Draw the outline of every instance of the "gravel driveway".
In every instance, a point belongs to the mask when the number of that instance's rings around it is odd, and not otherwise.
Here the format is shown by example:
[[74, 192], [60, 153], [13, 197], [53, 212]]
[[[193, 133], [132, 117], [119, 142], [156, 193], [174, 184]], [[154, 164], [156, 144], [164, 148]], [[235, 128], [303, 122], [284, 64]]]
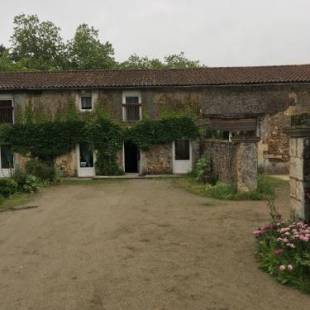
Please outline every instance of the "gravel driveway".
[[[0, 213], [0, 310], [64, 310], [118, 309], [161, 310], [165, 309], [238, 310], [277, 310], [310, 309], [310, 297], [290, 288], [279, 285], [268, 275], [258, 270], [254, 255], [255, 243], [251, 231], [258, 225], [268, 221], [268, 212], [263, 202], [216, 202], [194, 195], [174, 186], [172, 180], [128, 180], [106, 182], [96, 181], [92, 184], [60, 185], [46, 189], [31, 202], [40, 208]], [[283, 190], [280, 205], [287, 203], [287, 190]]]

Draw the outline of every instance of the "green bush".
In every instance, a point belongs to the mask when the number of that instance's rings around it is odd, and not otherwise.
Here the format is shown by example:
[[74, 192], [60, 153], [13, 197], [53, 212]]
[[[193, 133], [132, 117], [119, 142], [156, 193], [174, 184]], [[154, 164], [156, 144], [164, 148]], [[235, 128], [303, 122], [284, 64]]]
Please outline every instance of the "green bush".
[[205, 180], [205, 176], [208, 171], [209, 169], [210, 171], [210, 160], [208, 156], [206, 155], [205, 155], [199, 159], [196, 163], [194, 168], [192, 172], [192, 176], [199, 182], [204, 182]]
[[39, 181], [36, 177], [31, 175], [27, 175], [24, 184], [22, 186], [22, 192], [29, 193], [35, 192], [37, 191], [39, 186], [40, 186], [40, 182]]
[[0, 181], [0, 195], [7, 198], [8, 197], [13, 194], [17, 192], [18, 188], [18, 185], [16, 181], [11, 178], [1, 178]]
[[195, 178], [195, 180], [199, 182], [208, 183], [212, 185], [213, 185], [217, 184], [218, 178], [214, 173], [212, 167], [212, 163], [209, 157], [205, 154], [204, 156], [199, 159], [196, 163], [194, 168], [191, 174], [190, 175]]
[[98, 152], [97, 155], [97, 160], [95, 166], [97, 176], [98, 175], [109, 176], [113, 176], [122, 175], [124, 174], [124, 170], [120, 168], [115, 159], [116, 156], [112, 156], [108, 155], [103, 152]]
[[36, 177], [43, 182], [45, 182], [54, 183], [58, 181], [58, 174], [56, 168], [52, 165], [39, 160], [34, 159], [27, 161], [26, 168], [26, 173], [29, 175], [35, 176]]
[[17, 168], [18, 169], [15, 169], [12, 179], [16, 182], [17, 186], [17, 190], [18, 192], [22, 192], [29, 193], [37, 191], [37, 190], [40, 185], [38, 178], [32, 175], [28, 175], [25, 171], [22, 170]]

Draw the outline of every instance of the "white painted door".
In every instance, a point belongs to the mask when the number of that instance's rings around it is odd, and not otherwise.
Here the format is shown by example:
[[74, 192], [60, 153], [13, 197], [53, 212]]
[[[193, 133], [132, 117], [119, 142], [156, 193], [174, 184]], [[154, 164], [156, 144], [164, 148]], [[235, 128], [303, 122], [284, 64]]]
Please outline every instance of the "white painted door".
[[0, 178], [3, 177], [9, 177], [12, 175], [14, 168], [14, 161], [13, 154], [10, 147], [6, 145], [2, 145], [1, 147], [0, 145]]
[[91, 177], [95, 176], [95, 165], [94, 167], [95, 162], [95, 158], [93, 150], [92, 150], [88, 144], [84, 143], [77, 145], [78, 172], [78, 176], [81, 177]]
[[192, 150], [191, 141], [187, 139], [181, 139], [173, 142], [173, 147], [172, 145], [173, 153], [173, 173], [176, 174], [185, 174], [191, 172], [192, 168]]

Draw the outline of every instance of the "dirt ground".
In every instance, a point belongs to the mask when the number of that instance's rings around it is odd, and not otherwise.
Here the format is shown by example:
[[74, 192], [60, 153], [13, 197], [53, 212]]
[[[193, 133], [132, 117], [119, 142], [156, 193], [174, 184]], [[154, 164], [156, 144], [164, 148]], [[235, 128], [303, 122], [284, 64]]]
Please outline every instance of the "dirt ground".
[[[31, 202], [40, 208], [0, 213], [0, 310], [70, 310], [124, 309], [155, 310], [174, 309], [229, 310], [280, 310], [310, 309], [310, 297], [290, 288], [279, 285], [268, 275], [258, 270], [254, 255], [256, 245], [251, 231], [257, 226], [268, 221], [268, 212], [264, 202], [217, 202], [194, 195], [174, 186], [171, 180], [128, 180], [108, 182], [94, 181], [94, 184], [63, 185], [46, 189]], [[288, 208], [288, 191], [285, 187], [280, 194], [279, 206]]]

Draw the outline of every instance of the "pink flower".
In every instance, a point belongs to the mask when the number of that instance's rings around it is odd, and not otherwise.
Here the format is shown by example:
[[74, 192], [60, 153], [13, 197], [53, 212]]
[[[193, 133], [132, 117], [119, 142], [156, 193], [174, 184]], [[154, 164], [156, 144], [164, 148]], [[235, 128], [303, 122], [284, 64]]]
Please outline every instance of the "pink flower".
[[280, 265], [279, 268], [280, 271], [284, 271], [286, 268], [286, 266], [284, 265]]
[[285, 251], [283, 249], [276, 249], [275, 248], [274, 253], [275, 256], [279, 256]]
[[288, 271], [292, 271], [293, 269], [293, 267], [290, 263], [287, 267]]

